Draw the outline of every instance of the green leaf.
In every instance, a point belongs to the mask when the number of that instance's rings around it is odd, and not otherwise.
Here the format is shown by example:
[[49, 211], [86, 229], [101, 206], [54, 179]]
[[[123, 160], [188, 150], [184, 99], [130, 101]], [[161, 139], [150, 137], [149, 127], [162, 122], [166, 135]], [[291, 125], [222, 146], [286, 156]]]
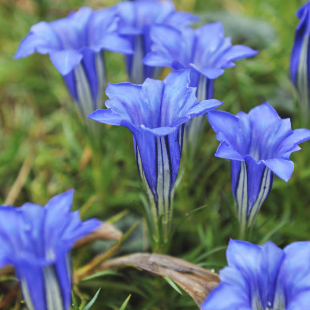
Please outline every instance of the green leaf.
[[163, 277], [168, 283], [171, 287], [173, 287], [179, 294], [183, 295], [182, 291], [180, 289], [177, 285], [170, 277], [166, 276], [164, 277]]
[[88, 310], [92, 307], [96, 300], [100, 292], [101, 288], [96, 292], [96, 293], [94, 297], [92, 299], [82, 310]]
[[79, 307], [77, 303], [76, 299], [73, 292], [70, 294], [72, 295], [72, 299], [74, 310], [79, 310]]
[[92, 279], [103, 276], [112, 275], [118, 275], [120, 274], [112, 270], [103, 270], [105, 271], [101, 271], [87, 277], [82, 280], [84, 281]]
[[120, 309], [118, 310], [125, 310], [129, 301], [131, 297], [131, 296], [130, 294], [122, 305]]

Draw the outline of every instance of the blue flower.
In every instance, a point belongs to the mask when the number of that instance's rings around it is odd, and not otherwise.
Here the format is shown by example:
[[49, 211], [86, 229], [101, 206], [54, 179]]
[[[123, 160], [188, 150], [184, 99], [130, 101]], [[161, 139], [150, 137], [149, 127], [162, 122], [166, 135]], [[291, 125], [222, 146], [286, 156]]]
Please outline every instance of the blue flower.
[[310, 2], [308, 2], [298, 10], [297, 15], [300, 21], [296, 29], [295, 39], [293, 48], [291, 56], [291, 62], [290, 67], [292, 80], [297, 90], [302, 111], [303, 119], [306, 122], [309, 117], [310, 93], [309, 55], [310, 51], [309, 47], [310, 43], [309, 39], [310, 37]]
[[[153, 43], [151, 52], [147, 54], [142, 63], [150, 66], [165, 67], [171, 67], [175, 70], [192, 67], [191, 86], [197, 87], [197, 97], [200, 101], [213, 98], [213, 81], [224, 73], [224, 69], [235, 66], [233, 61], [244, 58], [255, 56], [258, 52], [244, 45], [232, 45], [230, 37], [224, 37], [224, 30], [223, 25], [219, 22], [204, 25], [197, 29], [185, 28], [181, 29], [177, 29], [167, 25], [154, 25], [151, 29], [150, 36]], [[204, 115], [187, 123], [185, 135], [185, 146], [189, 148], [192, 153], [195, 152], [204, 122]]]
[[259, 210], [271, 190], [275, 174], [286, 182], [290, 179], [294, 169], [294, 163], [289, 159], [290, 153], [300, 150], [298, 144], [310, 139], [310, 130], [306, 129], [300, 129], [292, 130], [290, 119], [281, 119], [274, 108], [267, 103], [265, 103], [252, 109], [248, 114], [240, 112], [235, 116], [227, 112], [221, 111], [216, 111], [208, 113], [208, 119], [211, 126], [217, 134], [217, 139], [221, 142], [215, 156], [231, 160], [231, 170], [232, 190], [236, 203], [238, 216], [242, 230], [251, 225], [252, 225]]
[[82, 237], [92, 232], [99, 227], [100, 222], [94, 219], [88, 220], [82, 223], [80, 219], [78, 211], [70, 212], [73, 196], [73, 189], [54, 197], [47, 203], [45, 207], [31, 203], [27, 203], [19, 208], [8, 206], [0, 206], [0, 241], [1, 245], [0, 258], [0, 268], [9, 265], [14, 266], [16, 275], [20, 282], [23, 295], [28, 308], [36, 310], [69, 310], [71, 302], [71, 289], [72, 279], [70, 257], [70, 250], [76, 241]]
[[[217, 100], [209, 100], [199, 103], [195, 95], [196, 89], [188, 87], [189, 81], [189, 70], [181, 70], [172, 73], [163, 81], [148, 79], [141, 85], [136, 85], [129, 83], [123, 83], [107, 86], [106, 93], [110, 99], [105, 103], [108, 109], [95, 111], [88, 117], [101, 123], [125, 126], [132, 132], [134, 139], [135, 156], [141, 177], [147, 189], [151, 207], [154, 223], [156, 229], [159, 217], [163, 217], [164, 238], [167, 239], [172, 213], [172, 206], [174, 186], [179, 170], [183, 141], [184, 123], [190, 119], [218, 107], [222, 103]], [[158, 237], [158, 231], [154, 234]]]
[[304, 310], [309, 308], [310, 294], [310, 270], [309, 266], [310, 256], [310, 242], [296, 242], [289, 245], [283, 250], [279, 248], [272, 242], [268, 242], [262, 246], [255, 245], [248, 242], [231, 240], [228, 247], [227, 254], [228, 267], [220, 271], [220, 277], [221, 281], [218, 287], [212, 290], [201, 307], [201, 310], [288, 310]]
[[117, 27], [117, 23], [118, 19], [115, 7], [94, 11], [90, 8], [84, 7], [75, 12], [71, 12], [67, 17], [48, 23], [43, 21], [32, 26], [30, 32], [22, 41], [15, 55], [15, 59], [29, 56], [35, 52], [42, 54], [49, 54], [51, 61], [64, 78], [64, 80], [71, 95], [79, 107], [83, 117], [102, 106], [103, 92], [106, 82], [106, 72], [104, 60], [103, 50], [128, 54], [133, 52], [129, 41], [118, 34]]
[[186, 12], [177, 12], [172, 1], [168, 0], [168, 1], [155, 0], [149, 1], [138, 0], [134, 1], [128, 1], [122, 2], [117, 5], [118, 13], [120, 17], [119, 26], [119, 31], [122, 35], [126, 35], [131, 42], [135, 54], [126, 56], [128, 74], [132, 83], [142, 84], [146, 78], [159, 78], [160, 69], [147, 66], [143, 66], [142, 61], [144, 57], [151, 49], [150, 29], [151, 25], [158, 24], [165, 24], [177, 27], [179, 28], [188, 25], [193, 22], [200, 20], [195, 16]]

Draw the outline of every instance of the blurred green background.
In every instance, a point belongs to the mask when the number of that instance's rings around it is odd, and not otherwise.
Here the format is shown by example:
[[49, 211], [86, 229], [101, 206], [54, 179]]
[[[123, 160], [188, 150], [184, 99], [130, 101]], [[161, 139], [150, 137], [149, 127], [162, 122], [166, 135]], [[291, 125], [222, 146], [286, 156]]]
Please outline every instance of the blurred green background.
[[[0, 6], [0, 203], [9, 202], [17, 206], [29, 201], [44, 205], [48, 199], [71, 188], [75, 188], [74, 209], [79, 209], [94, 196], [94, 202], [83, 214], [83, 218], [96, 217], [105, 220], [124, 210], [129, 211], [116, 225], [123, 231], [127, 230], [138, 220], [142, 220], [141, 212], [142, 206], [141, 197], [144, 193], [134, 158], [131, 133], [123, 127], [111, 127], [102, 125], [103, 146], [100, 152], [92, 152], [89, 141], [82, 124], [76, 116], [73, 105], [59, 74], [47, 57], [37, 54], [21, 60], [14, 60], [13, 56], [21, 40], [28, 32], [31, 25], [42, 20], [50, 21], [63, 17], [82, 6], [100, 8], [112, 5], [117, 1], [101, 0], [1, 0]], [[300, 112], [293, 87], [289, 77], [289, 61], [298, 19], [294, 16], [297, 10], [306, 1], [294, 0], [176, 0], [177, 9], [193, 12], [202, 17], [202, 22], [223, 21], [225, 34], [233, 37], [233, 43], [244, 44], [260, 51], [255, 58], [237, 61], [235, 68], [226, 70], [225, 74], [216, 80], [214, 97], [224, 102], [221, 108], [234, 113], [242, 110], [247, 112], [255, 106], [267, 101], [274, 106], [282, 117], [291, 117], [293, 128], [301, 127]], [[176, 229], [170, 254], [217, 271], [225, 265], [225, 248], [230, 238], [238, 238], [233, 199], [230, 187], [230, 168], [228, 160], [218, 159], [213, 156], [218, 145], [213, 132], [206, 126], [196, 161], [181, 167], [185, 174], [176, 193], [174, 209], [174, 225]], [[295, 172], [287, 184], [276, 177], [272, 192], [259, 213], [250, 241], [261, 244], [270, 240], [282, 247], [294, 241], [309, 239], [310, 203], [310, 142], [301, 145], [303, 150], [290, 156], [295, 163]], [[122, 271], [119, 276], [109, 276], [83, 282], [78, 286], [83, 295], [91, 298], [100, 286], [101, 292], [93, 309], [118, 309], [129, 294], [133, 294], [126, 309], [149, 309], [158, 310], [197, 309], [194, 303], [186, 294], [180, 295], [163, 280], [131, 269]], [[122, 247], [118, 255], [148, 250], [146, 230], [142, 222]], [[106, 52], [109, 82], [127, 81], [122, 55]], [[106, 242], [96, 242], [85, 252], [73, 251], [75, 265], [81, 266], [96, 254], [104, 251], [108, 247]], [[13, 301], [8, 309], [19, 309], [23, 307], [19, 301]], [[7, 292], [8, 288], [4, 282], [0, 286], [0, 295]]]

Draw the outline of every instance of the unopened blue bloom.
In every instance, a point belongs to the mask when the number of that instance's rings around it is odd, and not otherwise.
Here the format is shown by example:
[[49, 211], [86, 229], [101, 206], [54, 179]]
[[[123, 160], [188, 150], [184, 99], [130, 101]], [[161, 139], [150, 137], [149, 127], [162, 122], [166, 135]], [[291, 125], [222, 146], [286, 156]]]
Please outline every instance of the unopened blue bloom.
[[27, 57], [35, 52], [42, 54], [49, 54], [51, 61], [64, 78], [64, 80], [71, 95], [79, 107], [83, 116], [85, 116], [102, 106], [102, 96], [106, 81], [105, 73], [106, 73], [103, 51], [104, 50], [128, 54], [133, 52], [129, 41], [118, 34], [117, 27], [117, 23], [118, 19], [115, 7], [94, 11], [90, 8], [84, 7], [75, 12], [71, 12], [67, 17], [48, 23], [43, 21], [36, 24], [31, 27], [30, 32], [22, 41], [16, 53], [15, 58]]
[[132, 83], [142, 84], [146, 78], [159, 78], [160, 69], [142, 65], [142, 61], [145, 55], [151, 50], [150, 27], [155, 24], [166, 24], [180, 28], [198, 20], [196, 16], [186, 12], [180, 12], [176, 11], [173, 2], [169, 0], [165, 1], [157, 0], [148, 1], [142, 0], [138, 0], [134, 1], [128, 1], [122, 2], [117, 5], [118, 13], [120, 17], [119, 26], [120, 33], [127, 36], [131, 43], [135, 54], [126, 56], [128, 74]]
[[291, 56], [291, 63], [290, 67], [292, 80], [298, 92], [301, 109], [304, 121], [306, 121], [309, 117], [310, 95], [310, 64], [309, 60], [310, 50], [310, 7], [310, 2], [308, 2], [298, 10], [297, 15], [300, 21], [296, 29], [295, 39], [293, 48]]
[[248, 242], [231, 240], [228, 247], [227, 254], [228, 267], [220, 271], [220, 277], [221, 281], [218, 287], [212, 290], [201, 307], [201, 310], [292, 310], [304, 310], [309, 309], [310, 295], [310, 269], [309, 265], [310, 257], [310, 242], [296, 242], [291, 244], [282, 250], [273, 243], [269, 242], [262, 246], [255, 245]]
[[217, 100], [209, 100], [199, 103], [195, 95], [196, 89], [188, 87], [189, 83], [189, 70], [181, 70], [172, 73], [163, 81], [148, 79], [141, 85], [136, 85], [129, 83], [123, 83], [107, 86], [106, 93], [110, 99], [105, 103], [108, 109], [95, 111], [88, 117], [99, 122], [114, 125], [126, 126], [133, 133], [136, 159], [140, 174], [146, 186], [150, 201], [155, 226], [159, 217], [166, 214], [163, 218], [163, 226], [165, 238], [167, 238], [172, 212], [172, 205], [174, 185], [179, 171], [183, 140], [184, 123], [190, 119], [217, 107], [222, 103]]
[[306, 129], [298, 129], [292, 130], [290, 119], [281, 119], [274, 108], [267, 103], [265, 103], [254, 108], [247, 114], [243, 112], [239, 112], [236, 116], [224, 111], [213, 111], [208, 114], [208, 119], [211, 126], [217, 134], [217, 138], [221, 143], [214, 156], [231, 160], [231, 170], [232, 190], [236, 203], [238, 217], [243, 231], [247, 226], [252, 225], [259, 210], [271, 190], [275, 174], [286, 182], [290, 179], [294, 169], [294, 164], [289, 158], [292, 152], [300, 150], [298, 144], [310, 139], [310, 130]]
[[71, 303], [71, 293], [72, 279], [70, 257], [70, 250], [76, 241], [86, 235], [92, 232], [99, 227], [100, 222], [94, 219], [88, 220], [82, 223], [78, 211], [70, 212], [73, 196], [73, 189], [54, 197], [43, 207], [39, 205], [31, 203], [27, 203], [19, 208], [8, 206], [0, 206], [0, 268], [9, 265], [14, 266], [16, 275], [21, 285], [23, 296], [28, 308], [34, 310], [69, 310]]
[[[213, 88], [214, 80], [224, 73], [224, 69], [235, 66], [233, 61], [244, 58], [255, 56], [258, 52], [244, 45], [232, 45], [230, 37], [224, 37], [224, 30], [223, 25], [219, 22], [204, 25], [197, 29], [185, 28], [181, 29], [177, 29], [167, 25], [154, 25], [151, 29], [150, 36], [153, 43], [151, 52], [147, 54], [142, 63], [150, 66], [165, 67], [171, 67], [175, 70], [192, 67], [191, 86], [197, 87], [197, 97], [200, 101], [213, 98]], [[198, 140], [202, 130], [204, 122], [204, 115], [187, 123], [185, 135], [185, 145], [194, 151], [197, 146]]]

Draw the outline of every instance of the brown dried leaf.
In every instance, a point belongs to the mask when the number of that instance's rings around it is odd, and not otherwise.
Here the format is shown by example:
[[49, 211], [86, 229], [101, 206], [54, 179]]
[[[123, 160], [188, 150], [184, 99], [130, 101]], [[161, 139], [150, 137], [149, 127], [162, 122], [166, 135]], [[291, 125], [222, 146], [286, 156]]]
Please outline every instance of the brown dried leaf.
[[150, 273], [157, 276], [169, 277], [185, 291], [191, 296], [198, 306], [202, 304], [209, 292], [218, 285], [219, 281], [218, 275], [206, 269], [181, 259], [176, 258], [165, 255], [139, 253], [110, 260], [101, 264], [94, 272], [96, 272], [108, 269], [117, 269], [131, 266]]

